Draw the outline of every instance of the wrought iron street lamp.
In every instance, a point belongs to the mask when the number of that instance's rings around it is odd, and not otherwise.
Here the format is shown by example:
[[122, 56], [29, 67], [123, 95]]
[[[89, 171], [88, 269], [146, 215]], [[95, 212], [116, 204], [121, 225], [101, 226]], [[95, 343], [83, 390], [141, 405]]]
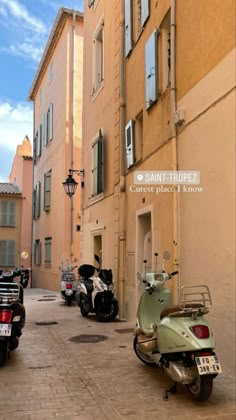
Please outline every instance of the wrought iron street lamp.
[[69, 173], [67, 179], [62, 183], [66, 194], [71, 198], [75, 193], [77, 188], [78, 184], [74, 179], [72, 175], [75, 173], [79, 176], [85, 177], [84, 176], [85, 171], [83, 170], [75, 170], [69, 169]]

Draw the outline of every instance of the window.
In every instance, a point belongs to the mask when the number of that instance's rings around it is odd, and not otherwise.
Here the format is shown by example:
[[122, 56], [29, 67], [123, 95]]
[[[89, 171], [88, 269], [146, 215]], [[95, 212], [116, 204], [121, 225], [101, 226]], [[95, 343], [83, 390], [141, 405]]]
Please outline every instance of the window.
[[53, 138], [53, 104], [51, 103], [47, 111], [44, 115], [43, 130], [43, 142], [44, 146], [48, 146], [47, 145]]
[[34, 264], [37, 265], [41, 265], [41, 260], [42, 248], [42, 244], [40, 240], [35, 240], [34, 249]]
[[37, 183], [34, 190], [33, 203], [33, 213], [34, 219], [36, 219], [40, 217], [41, 201], [41, 182], [37, 182]]
[[0, 240], [0, 265], [3, 267], [13, 267], [16, 265], [15, 262], [15, 241], [13, 240]]
[[88, 0], [88, 6], [89, 8], [94, 4], [95, 0]]
[[49, 80], [52, 81], [53, 77], [53, 63], [50, 63], [49, 72]]
[[145, 70], [146, 92], [146, 109], [149, 109], [158, 98], [158, 54], [157, 41], [159, 33], [156, 29], [151, 35], [148, 40], [145, 46]]
[[104, 141], [101, 130], [99, 130], [99, 136], [93, 144], [92, 147], [92, 196], [93, 196], [100, 193], [104, 191]]
[[162, 88], [164, 92], [170, 85], [170, 79], [171, 61], [170, 50], [171, 46], [170, 41], [171, 41], [170, 36], [170, 11], [169, 11], [166, 16], [161, 26], [162, 38], [162, 64], [163, 62], [162, 69]]
[[1, 226], [4, 227], [15, 227], [15, 205], [16, 205], [15, 201], [1, 201]]
[[132, 49], [134, 43], [136, 43], [149, 16], [149, 12], [150, 8], [149, 4], [149, 0], [125, 0], [125, 55], [128, 56]]
[[134, 125], [133, 120], [130, 120], [126, 126], [125, 129], [126, 150], [126, 156], [127, 168], [131, 167], [134, 163]]
[[104, 21], [102, 20], [98, 26], [98, 27], [93, 37], [93, 93], [97, 93], [96, 92], [100, 86], [104, 79]]
[[44, 209], [45, 211], [49, 211], [51, 206], [51, 170], [44, 174]]
[[52, 243], [52, 239], [51, 237], [47, 237], [46, 239], [45, 237], [45, 264], [49, 266], [51, 265], [51, 257]]

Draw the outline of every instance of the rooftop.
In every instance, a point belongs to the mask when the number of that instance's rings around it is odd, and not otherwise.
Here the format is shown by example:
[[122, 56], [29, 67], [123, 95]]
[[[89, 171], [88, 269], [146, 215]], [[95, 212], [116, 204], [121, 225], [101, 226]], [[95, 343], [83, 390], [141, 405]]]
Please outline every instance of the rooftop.
[[15, 194], [20, 195], [22, 194], [22, 192], [18, 186], [16, 184], [12, 183], [0, 183], [0, 194], [4, 194], [15, 195]]

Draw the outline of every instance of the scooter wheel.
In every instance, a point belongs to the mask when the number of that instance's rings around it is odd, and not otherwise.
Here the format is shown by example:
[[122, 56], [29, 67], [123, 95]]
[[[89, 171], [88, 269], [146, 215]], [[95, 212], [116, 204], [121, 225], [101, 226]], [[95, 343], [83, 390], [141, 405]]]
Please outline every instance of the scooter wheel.
[[187, 388], [192, 395], [195, 400], [203, 402], [203, 401], [207, 401], [210, 396], [212, 392], [213, 386], [213, 379], [212, 375], [197, 375], [195, 381], [191, 384], [186, 385]]
[[102, 322], [106, 322], [113, 321], [116, 317], [118, 313], [119, 309], [118, 302], [114, 299], [112, 299], [106, 307], [105, 309], [100, 303], [99, 303], [96, 308], [96, 317], [98, 321]]
[[156, 364], [154, 360], [152, 358], [148, 353], [144, 353], [139, 349], [138, 344], [138, 340], [136, 335], [133, 342], [133, 345], [134, 351], [137, 357], [145, 364], [151, 366], [156, 366]]

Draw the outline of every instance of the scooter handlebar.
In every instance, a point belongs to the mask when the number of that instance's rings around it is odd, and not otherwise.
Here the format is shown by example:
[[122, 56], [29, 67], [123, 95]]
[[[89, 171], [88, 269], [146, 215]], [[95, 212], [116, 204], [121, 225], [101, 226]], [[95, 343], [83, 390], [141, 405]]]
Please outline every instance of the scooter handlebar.
[[172, 277], [178, 274], [178, 271], [173, 271], [175, 272], [170, 273], [171, 278]]

